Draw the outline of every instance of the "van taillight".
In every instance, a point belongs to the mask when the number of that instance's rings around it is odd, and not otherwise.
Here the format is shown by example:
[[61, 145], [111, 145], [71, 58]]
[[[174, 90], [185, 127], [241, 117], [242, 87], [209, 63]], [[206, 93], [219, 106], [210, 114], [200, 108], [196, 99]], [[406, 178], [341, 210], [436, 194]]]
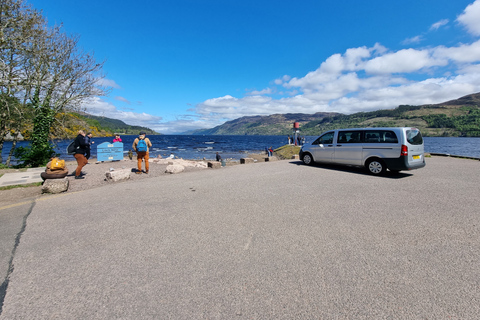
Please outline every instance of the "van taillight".
[[408, 149], [406, 145], [402, 145], [401, 148], [401, 156], [408, 156]]

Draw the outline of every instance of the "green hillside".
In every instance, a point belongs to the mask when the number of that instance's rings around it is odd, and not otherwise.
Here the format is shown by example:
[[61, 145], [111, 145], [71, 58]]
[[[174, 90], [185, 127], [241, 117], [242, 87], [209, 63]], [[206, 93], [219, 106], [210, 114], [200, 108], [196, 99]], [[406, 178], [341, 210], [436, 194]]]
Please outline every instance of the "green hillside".
[[296, 114], [244, 117], [230, 121], [211, 129], [198, 130], [189, 134], [199, 134], [248, 135], [285, 135], [292, 134], [293, 122], [300, 122], [301, 135], [317, 135], [327, 130], [333, 129], [355, 127], [369, 127], [410, 126], [419, 128], [425, 136], [461, 136], [480, 137], [480, 92], [454, 100], [434, 105], [411, 106], [403, 105], [393, 109], [368, 112], [361, 112], [349, 115], [337, 113]]
[[95, 125], [114, 134], [115, 133], [127, 135], [130, 134], [137, 134], [141, 131], [145, 131], [149, 135], [159, 134], [153, 130], [146, 127], [129, 125], [120, 120], [104, 117], [95, 116], [88, 114], [79, 114], [79, 116], [84, 117], [87, 122]]

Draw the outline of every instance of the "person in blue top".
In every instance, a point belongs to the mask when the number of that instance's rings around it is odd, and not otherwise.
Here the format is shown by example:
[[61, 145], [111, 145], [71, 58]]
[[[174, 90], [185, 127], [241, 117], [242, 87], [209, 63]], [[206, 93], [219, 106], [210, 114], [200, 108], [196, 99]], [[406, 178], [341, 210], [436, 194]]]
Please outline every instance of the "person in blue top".
[[141, 174], [142, 172], [142, 160], [145, 160], [145, 173], [148, 174], [149, 172], [149, 148], [152, 147], [152, 144], [148, 138], [146, 138], [146, 132], [142, 131], [141, 133], [140, 131], [139, 137], [135, 139], [133, 143], [132, 148], [136, 151], [137, 155], [138, 170], [137, 170], [136, 174]]

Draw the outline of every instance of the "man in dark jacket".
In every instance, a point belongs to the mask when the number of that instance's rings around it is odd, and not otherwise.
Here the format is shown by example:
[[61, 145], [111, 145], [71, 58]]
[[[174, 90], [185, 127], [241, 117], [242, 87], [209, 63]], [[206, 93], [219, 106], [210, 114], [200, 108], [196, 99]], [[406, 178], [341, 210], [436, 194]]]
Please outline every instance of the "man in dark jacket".
[[87, 144], [85, 157], [86, 157], [87, 161], [90, 157], [91, 149], [91, 145], [95, 142], [91, 140], [92, 136], [92, 133], [90, 132], [83, 138], [85, 139], [85, 143]]
[[81, 176], [81, 171], [82, 169], [88, 162], [87, 158], [85, 157], [86, 149], [90, 146], [86, 144], [85, 137], [85, 133], [83, 130], [79, 130], [77, 136], [75, 140], [76, 154], [75, 152], [74, 156], [77, 161], [77, 167], [75, 173], [75, 179], [85, 179], [83, 178], [85, 177]]

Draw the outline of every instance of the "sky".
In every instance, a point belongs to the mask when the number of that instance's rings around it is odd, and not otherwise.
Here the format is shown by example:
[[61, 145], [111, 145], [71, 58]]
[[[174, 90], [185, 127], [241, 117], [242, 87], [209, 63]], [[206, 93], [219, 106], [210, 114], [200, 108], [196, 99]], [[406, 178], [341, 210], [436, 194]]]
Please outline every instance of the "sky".
[[383, 109], [392, 109], [400, 105], [416, 105], [440, 103], [480, 91], [480, 0], [368, 0], [172, 0], [25, 0], [35, 8], [41, 10], [51, 25], [62, 23], [66, 34], [79, 36], [82, 49], [93, 53], [98, 61], [104, 61], [103, 71], [106, 76], [98, 81], [111, 89], [108, 96], [91, 98], [82, 105], [88, 113], [123, 120], [126, 124], [145, 126], [163, 134], [176, 134], [197, 129], [213, 127], [243, 116], [295, 113], [338, 112], [346, 114]]

